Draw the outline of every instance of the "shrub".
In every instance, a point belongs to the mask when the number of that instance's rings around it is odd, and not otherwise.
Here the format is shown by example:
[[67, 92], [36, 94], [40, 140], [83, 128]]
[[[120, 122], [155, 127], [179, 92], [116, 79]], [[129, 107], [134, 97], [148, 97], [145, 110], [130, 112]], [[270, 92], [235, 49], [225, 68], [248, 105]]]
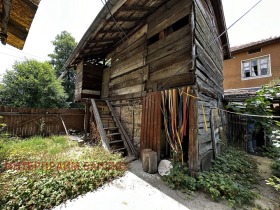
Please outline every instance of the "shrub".
[[248, 184], [244, 185], [238, 182], [237, 178], [227, 174], [214, 171], [209, 171], [211, 172], [205, 172], [200, 174], [198, 178], [198, 184], [199, 188], [210, 194], [213, 199], [216, 200], [219, 198], [222, 198], [228, 200], [230, 206], [233, 207], [236, 205], [252, 204], [254, 200], [257, 196], [257, 194], [252, 191], [250, 186], [248, 188]]
[[175, 163], [173, 168], [170, 170], [170, 174], [168, 175], [163, 176], [163, 180], [168, 184], [171, 189], [176, 189], [180, 190], [184, 192], [188, 192], [196, 190], [196, 180], [193, 178], [189, 176], [189, 171], [187, 167], [179, 163]]
[[270, 180], [266, 180], [266, 183], [274, 188], [276, 191], [280, 191], [280, 178], [275, 176], [272, 177], [268, 179]]
[[276, 160], [274, 160], [271, 166], [272, 170], [272, 174], [277, 177], [280, 178], [280, 159]]

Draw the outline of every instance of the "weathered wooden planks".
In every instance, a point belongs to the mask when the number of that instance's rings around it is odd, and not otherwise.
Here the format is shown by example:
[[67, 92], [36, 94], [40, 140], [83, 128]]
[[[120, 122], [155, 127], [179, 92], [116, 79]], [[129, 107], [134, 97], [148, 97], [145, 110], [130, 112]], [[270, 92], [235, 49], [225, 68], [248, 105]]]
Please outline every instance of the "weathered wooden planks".
[[109, 84], [108, 86], [110, 79], [110, 70], [111, 69], [108, 68], [104, 69], [103, 73], [102, 86], [101, 94], [101, 98], [105, 98], [108, 97], [109, 93]]
[[147, 18], [148, 26], [149, 30], [148, 28], [147, 38], [150, 38], [161, 31], [187, 15], [190, 14], [191, 10], [191, 0], [185, 1], [183, 1], [171, 0], [161, 7]]
[[99, 98], [102, 87], [102, 77], [105, 66], [100, 66], [92, 64], [87, 62], [81, 61], [77, 66], [77, 73], [75, 89], [75, 101], [80, 101], [84, 98]]
[[[189, 120], [189, 148], [188, 152], [189, 162], [189, 166], [191, 173], [192, 176], [195, 176], [199, 170], [199, 148], [197, 139], [198, 135], [198, 122], [197, 107], [198, 109], [197, 99], [191, 98], [190, 101]], [[199, 95], [198, 94], [197, 90], [192, 90], [191, 94], [195, 96]]]
[[191, 28], [190, 24], [189, 24], [171, 34], [148, 46], [148, 55], [150, 55], [153, 53], [157, 52], [163, 48], [174, 43], [174, 41], [180, 40], [181, 38], [185, 38], [191, 34]]
[[27, 137], [35, 135], [50, 135], [55, 134], [66, 133], [63, 125], [61, 119], [62, 118], [67, 129], [78, 130], [80, 131], [83, 130], [84, 110], [78, 109], [44, 109], [26, 108], [22, 108], [8, 107], [0, 106], [0, 116], [4, 116], [0, 119], [0, 123], [4, 123], [7, 125], [6, 130], [10, 134], [22, 137]]

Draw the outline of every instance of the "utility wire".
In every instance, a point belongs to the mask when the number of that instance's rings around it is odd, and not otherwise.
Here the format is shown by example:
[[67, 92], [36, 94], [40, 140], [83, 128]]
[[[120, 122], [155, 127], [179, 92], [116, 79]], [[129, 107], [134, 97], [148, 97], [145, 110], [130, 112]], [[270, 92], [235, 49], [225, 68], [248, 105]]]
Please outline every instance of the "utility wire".
[[[263, 0], [261, 0], [254, 5], [246, 12], [239, 18], [228, 28], [219, 35], [218, 37], [214, 38], [214, 40], [206, 47], [209, 49], [213, 43], [214, 43], [224, 34], [232, 27], [238, 22], [247, 14]], [[184, 67], [181, 68], [177, 71], [162, 84], [157, 90], [161, 89], [167, 82], [181, 71]], [[192, 60], [197, 58], [199, 54], [198, 54], [196, 55], [195, 55], [193, 59], [189, 59], [191, 60], [186, 64], [189, 65], [190, 64]], [[206, 52], [206, 49], [202, 49], [202, 52]]]
[[6, 48], [2, 48], [5, 49], [10, 50], [16, 52], [17, 52], [21, 54], [25, 54], [31, 56], [35, 58], [35, 57], [38, 58], [45, 60], [47, 59], [30, 53], [18, 50], [8, 47], [4, 47]]
[[[210, 48], [212, 44], [213, 44], [223, 35], [238, 22], [262, 1], [263, 0], [260, 0], [255, 4], [247, 11], [232, 24], [224, 31], [218, 36], [215, 38], [213, 40], [206, 48], [202, 49], [202, 51], [201, 53], [205, 51]], [[108, 5], [106, 0], [104, 0], [105, 2], [105, 3], [101, 0], [104, 6], [106, 6], [109, 12], [111, 17], [118, 28], [119, 31], [121, 32], [128, 41], [129, 38], [125, 32], [119, 27], [117, 22], [112, 13]], [[175, 76], [181, 71], [183, 70], [185, 66], [176, 71], [176, 72], [165, 80], [156, 90], [157, 91], [158, 91], [171, 79]], [[197, 54], [186, 63], [187, 66], [200, 55], [198, 54]], [[132, 58], [131, 52], [129, 51], [130, 58]], [[123, 37], [121, 35], [121, 38], [124, 44], [124, 42]], [[149, 97], [148, 95], [145, 99], [147, 100]], [[149, 83], [149, 80], [148, 81]]]
[[[229, 27], [213, 40], [206, 48], [210, 48], [213, 43], [214, 43], [223, 35], [238, 22], [254, 8], [263, 0], [260, 0], [255, 4], [247, 11], [240, 17]], [[107, 4], [107, 1], [105, 0], [105, 4], [104, 4], [103, 0], [101, 0], [103, 4], [106, 5], [106, 6], [109, 11], [111, 17], [115, 23], [116, 25], [126, 38], [129, 39], [129, 38], [125, 32], [119, 27], [118, 26], [117, 22], [113, 16], [110, 9]], [[185, 66], [179, 69], [172, 75], [163, 82], [160, 87], [157, 88], [157, 91], [161, 89], [166, 83], [181, 71], [183, 70]], [[189, 65], [192, 61], [198, 57], [198, 55], [195, 55], [194, 58], [190, 59], [187, 63], [186, 65]], [[206, 51], [206, 49], [203, 49], [203, 51]], [[130, 54], [131, 58], [133, 57]]]
[[1, 54], [12, 57], [20, 59], [23, 59], [24, 61], [25, 58], [13, 55], [7, 53], [1, 52], [0, 53]]

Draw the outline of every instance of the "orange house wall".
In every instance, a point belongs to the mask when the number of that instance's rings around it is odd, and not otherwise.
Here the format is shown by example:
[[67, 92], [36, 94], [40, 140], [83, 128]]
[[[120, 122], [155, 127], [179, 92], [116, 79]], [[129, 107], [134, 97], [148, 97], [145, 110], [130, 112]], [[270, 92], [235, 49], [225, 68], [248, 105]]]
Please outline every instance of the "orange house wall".
[[[280, 77], [280, 42], [272, 44], [265, 46], [263, 46], [261, 52], [252, 54], [248, 54], [248, 50], [237, 53], [236, 54], [232, 53], [232, 59], [226, 60], [224, 62], [224, 89], [236, 89], [241, 88], [258, 87], [264, 84], [268, 83], [272, 80]], [[241, 61], [262, 56], [270, 54], [271, 68], [271, 72], [272, 76], [268, 77], [245, 80], [241, 80]]]

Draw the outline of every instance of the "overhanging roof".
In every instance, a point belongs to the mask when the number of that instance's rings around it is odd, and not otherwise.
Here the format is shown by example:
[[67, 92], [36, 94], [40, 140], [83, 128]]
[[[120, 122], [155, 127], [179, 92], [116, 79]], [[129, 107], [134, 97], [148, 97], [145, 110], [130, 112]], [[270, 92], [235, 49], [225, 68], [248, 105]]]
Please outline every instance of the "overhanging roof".
[[[243, 102], [248, 98], [252, 97], [256, 95], [256, 91], [257, 91], [262, 87], [250, 87], [252, 88], [248, 88], [230, 89], [225, 89], [224, 92], [224, 97], [225, 101], [232, 102]], [[280, 100], [280, 93], [277, 93], [275, 98], [272, 100], [275, 102], [279, 102]]]
[[280, 41], [280, 36], [275, 36], [277, 37], [272, 37], [265, 39], [260, 40], [258, 41], [252, 42], [242, 45], [237, 46], [230, 48], [230, 49], [233, 55], [234, 54], [241, 52], [246, 51], [253, 48], [262, 47], [270, 44], [279, 43]]
[[40, 0], [1, 0], [0, 8], [1, 24], [1, 28], [0, 34], [2, 44], [8, 44], [19, 49], [23, 49], [27, 36], [38, 7]]
[[[74, 66], [84, 59], [96, 59], [105, 58], [110, 51], [124, 39], [125, 39], [123, 32], [125, 32], [128, 36], [134, 32], [146, 22], [145, 18], [154, 11], [166, 2], [168, 0], [146, 0], [142, 1], [136, 0], [110, 0], [101, 10], [86, 32], [77, 46], [71, 54], [64, 66], [64, 68], [69, 68]], [[211, 0], [214, 8], [215, 15], [217, 19], [219, 34], [224, 33], [220, 38], [223, 46], [224, 55], [225, 59], [230, 58], [229, 44], [225, 24], [225, 22], [221, 0]], [[114, 19], [110, 16], [113, 15]]]

